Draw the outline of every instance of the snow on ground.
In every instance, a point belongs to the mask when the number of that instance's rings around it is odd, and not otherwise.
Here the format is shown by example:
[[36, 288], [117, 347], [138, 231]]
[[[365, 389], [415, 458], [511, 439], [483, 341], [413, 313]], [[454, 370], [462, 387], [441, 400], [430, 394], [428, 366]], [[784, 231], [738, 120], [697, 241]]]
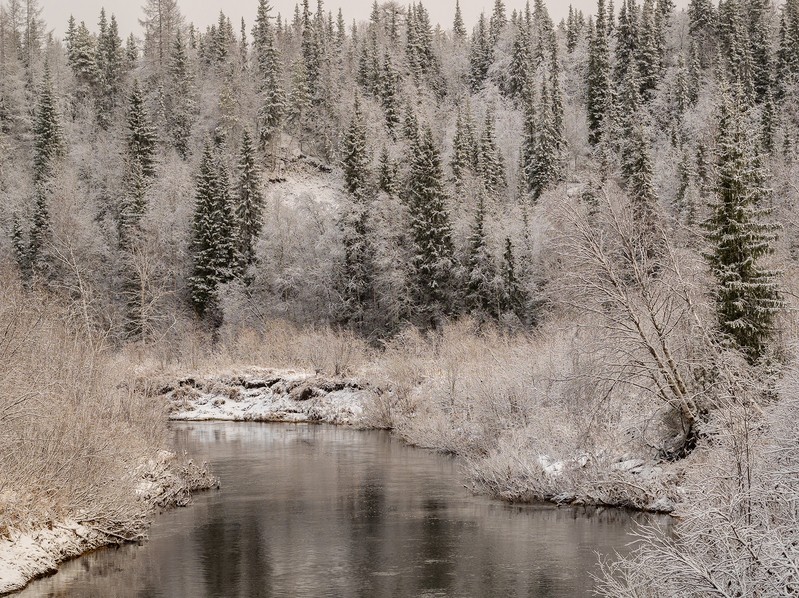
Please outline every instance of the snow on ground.
[[100, 534], [74, 521], [69, 521], [47, 528], [24, 534], [12, 535], [12, 539], [0, 540], [0, 595], [23, 588], [31, 579], [55, 572], [59, 563], [106, 544], [107, 540]]
[[[125, 540], [120, 536], [97, 529], [74, 520], [67, 520], [49, 524], [33, 531], [23, 533], [12, 529], [6, 532], [7, 538], [0, 539], [0, 595], [19, 590], [25, 587], [30, 580], [53, 573], [57, 570], [60, 563], [100, 547]], [[162, 450], [152, 458], [141, 462], [132, 472], [139, 479], [135, 492], [139, 499], [140, 513], [130, 513], [130, 525], [137, 528], [128, 530], [132, 539], [144, 537], [144, 526], [150, 513], [155, 509], [189, 505], [192, 490], [218, 486], [218, 481], [210, 475], [205, 465], [199, 467], [191, 462], [178, 462], [174, 453]]]
[[309, 422], [354, 425], [361, 424], [365, 404], [372, 393], [353, 381], [328, 379], [306, 372], [251, 369], [242, 374], [210, 376], [201, 379], [185, 378], [172, 387], [166, 387], [164, 393], [170, 402], [170, 419], [189, 421], [216, 420], [274, 422]]

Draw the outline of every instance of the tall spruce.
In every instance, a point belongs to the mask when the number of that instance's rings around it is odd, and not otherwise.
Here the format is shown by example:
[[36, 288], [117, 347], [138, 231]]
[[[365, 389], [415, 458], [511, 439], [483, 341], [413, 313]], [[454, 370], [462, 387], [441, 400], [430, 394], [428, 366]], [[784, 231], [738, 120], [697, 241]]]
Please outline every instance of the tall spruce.
[[170, 133], [175, 149], [183, 159], [188, 159], [193, 117], [196, 106], [194, 91], [193, 77], [190, 68], [186, 45], [179, 30], [174, 39], [170, 63], [168, 85], [166, 97], [166, 109], [167, 127]]
[[341, 223], [345, 254], [339, 283], [343, 304], [343, 320], [356, 325], [363, 325], [370, 301], [374, 294], [374, 268], [372, 260], [373, 252], [368, 228], [369, 204], [369, 181], [371, 177], [367, 146], [366, 128], [358, 97], [356, 95], [352, 120], [345, 136], [342, 150], [345, 187], [351, 199], [350, 207], [343, 216]]
[[279, 129], [281, 120], [286, 110], [285, 101], [285, 95], [281, 82], [282, 77], [279, 54], [276, 44], [274, 27], [271, 21], [272, 17], [270, 13], [272, 8], [267, 0], [259, 0], [255, 26], [253, 31], [255, 56], [257, 61], [259, 81], [258, 139], [261, 148], [265, 148], [274, 138]]
[[506, 184], [504, 161], [502, 153], [495, 140], [494, 123], [494, 118], [491, 111], [487, 111], [482, 134], [479, 145], [479, 155], [478, 170], [486, 192], [492, 195], [497, 195], [503, 190]]
[[219, 297], [218, 293], [220, 285], [232, 279], [236, 265], [233, 232], [234, 216], [232, 212], [226, 171], [218, 157], [214, 155], [210, 141], [206, 140], [197, 175], [191, 244], [192, 272], [189, 281], [192, 302], [197, 313], [202, 317], [209, 316], [215, 324], [219, 324], [218, 303]]
[[486, 211], [485, 196], [481, 192], [475, 214], [475, 220], [468, 241], [469, 248], [466, 269], [465, 293], [466, 307], [470, 312], [492, 317], [497, 317], [499, 300], [496, 290], [496, 268], [493, 256], [489, 249], [485, 226]]
[[409, 213], [413, 250], [410, 277], [417, 305], [424, 324], [436, 326], [442, 317], [450, 313], [453, 300], [452, 291], [452, 270], [454, 265], [452, 232], [443, 180], [440, 155], [429, 128], [424, 128], [412, 150], [409, 178], [405, 199]]
[[146, 211], [146, 193], [156, 172], [156, 136], [145, 103], [143, 93], [137, 80], [134, 80], [133, 88], [130, 98], [127, 118], [128, 130], [125, 155], [126, 168], [124, 182], [125, 187], [119, 215], [119, 239], [121, 247], [126, 247], [135, 235], [140, 222]]
[[589, 141], [592, 145], [596, 145], [601, 141], [606, 122], [610, 118], [612, 110], [612, 89], [610, 73], [610, 57], [606, 21], [605, 0], [598, 0], [597, 14], [589, 48], [589, 61], [587, 79], [587, 99], [589, 134]]
[[57, 105], [49, 64], [46, 63], [42, 80], [39, 90], [33, 125], [34, 143], [34, 152], [33, 165], [34, 183], [38, 185], [43, 184], [52, 176], [57, 162], [63, 155], [65, 151], [65, 141]]
[[238, 174], [235, 211], [236, 215], [238, 251], [241, 273], [246, 272], [247, 268], [255, 263], [255, 245], [263, 227], [263, 218], [264, 200], [261, 188], [261, 177], [252, 136], [246, 128], [242, 136], [241, 148], [237, 170]]
[[722, 94], [717, 143], [717, 159], [716, 204], [706, 225], [713, 250], [708, 257], [717, 284], [715, 294], [719, 331], [738, 347], [751, 363], [757, 362], [767, 352], [773, 331], [774, 320], [782, 305], [778, 288], [778, 274], [763, 265], [761, 260], [773, 252], [773, 245], [776, 238], [776, 227], [767, 222], [770, 191], [766, 185], [767, 175], [759, 152], [758, 137], [747, 123], [747, 103], [740, 85], [733, 89], [723, 89]]

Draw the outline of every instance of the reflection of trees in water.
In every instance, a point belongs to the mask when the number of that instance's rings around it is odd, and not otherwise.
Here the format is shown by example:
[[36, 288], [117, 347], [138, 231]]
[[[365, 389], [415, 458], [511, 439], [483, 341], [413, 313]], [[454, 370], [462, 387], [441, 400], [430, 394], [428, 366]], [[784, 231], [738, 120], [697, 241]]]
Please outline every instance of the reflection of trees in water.
[[425, 514], [421, 522], [422, 528], [422, 539], [417, 561], [420, 572], [418, 580], [418, 589], [423, 590], [432, 590], [445, 591], [449, 589], [454, 581], [453, 572], [454, 567], [453, 561], [456, 557], [454, 538], [458, 538], [461, 532], [466, 529], [462, 522], [457, 522], [448, 518], [446, 513], [447, 505], [444, 501], [436, 499], [426, 499], [424, 503]]
[[310, 428], [239, 424], [193, 425], [178, 429], [178, 445], [193, 454], [207, 454], [223, 480], [223, 492], [200, 495], [193, 507], [166, 515], [177, 533], [156, 535], [144, 548], [131, 547], [93, 554], [72, 574], [86, 584], [59, 587], [56, 583], [30, 597], [137, 598], [189, 596], [193, 598], [269, 598], [273, 596], [342, 596], [361, 598], [400, 596], [533, 596], [543, 598], [587, 595], [591, 586], [589, 575], [596, 562], [594, 551], [624, 550], [629, 539], [624, 534], [639, 517], [618, 510], [558, 508], [542, 505], [514, 506], [464, 494], [451, 461], [391, 441], [388, 435], [317, 427]]
[[208, 512], [208, 520], [197, 528], [194, 534], [198, 542], [202, 563], [202, 570], [207, 596], [231, 596], [240, 594], [240, 578], [239, 565], [242, 554], [240, 541], [243, 527], [235, 521], [226, 521], [224, 509], [221, 503], [210, 505]]

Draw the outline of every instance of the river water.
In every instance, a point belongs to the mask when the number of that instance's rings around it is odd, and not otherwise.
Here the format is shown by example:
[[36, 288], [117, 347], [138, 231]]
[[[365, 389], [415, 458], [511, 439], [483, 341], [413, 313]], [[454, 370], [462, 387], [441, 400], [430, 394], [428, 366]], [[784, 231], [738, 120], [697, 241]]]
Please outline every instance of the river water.
[[614, 510], [601, 511], [543, 506], [513, 506], [473, 495], [463, 488], [455, 459], [406, 446], [384, 433], [323, 426], [235, 423], [182, 423], [174, 425], [176, 447], [210, 463], [223, 489], [199, 494], [191, 507], [168, 512], [157, 519], [145, 545], [101, 550], [63, 565], [58, 574], [32, 583], [19, 597], [123, 598], [380, 597], [501, 597], [574, 598], [591, 595], [597, 556], [626, 551], [630, 532], [641, 517]]

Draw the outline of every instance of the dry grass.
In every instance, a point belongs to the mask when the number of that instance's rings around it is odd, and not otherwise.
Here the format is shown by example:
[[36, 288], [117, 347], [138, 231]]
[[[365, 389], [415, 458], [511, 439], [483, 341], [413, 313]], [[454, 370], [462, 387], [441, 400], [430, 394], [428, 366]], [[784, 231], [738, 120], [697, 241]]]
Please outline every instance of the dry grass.
[[99, 348], [100, 343], [72, 330], [65, 323], [67, 316], [45, 298], [24, 290], [11, 274], [3, 271], [0, 275], [0, 467], [0, 518], [8, 528], [27, 529], [68, 517], [94, 523], [110, 531], [130, 528], [131, 519], [141, 519], [143, 511], [134, 491], [141, 474], [135, 469], [166, 444], [166, 418], [164, 408], [142, 394], [133, 392], [125, 382], [130, 367]]

